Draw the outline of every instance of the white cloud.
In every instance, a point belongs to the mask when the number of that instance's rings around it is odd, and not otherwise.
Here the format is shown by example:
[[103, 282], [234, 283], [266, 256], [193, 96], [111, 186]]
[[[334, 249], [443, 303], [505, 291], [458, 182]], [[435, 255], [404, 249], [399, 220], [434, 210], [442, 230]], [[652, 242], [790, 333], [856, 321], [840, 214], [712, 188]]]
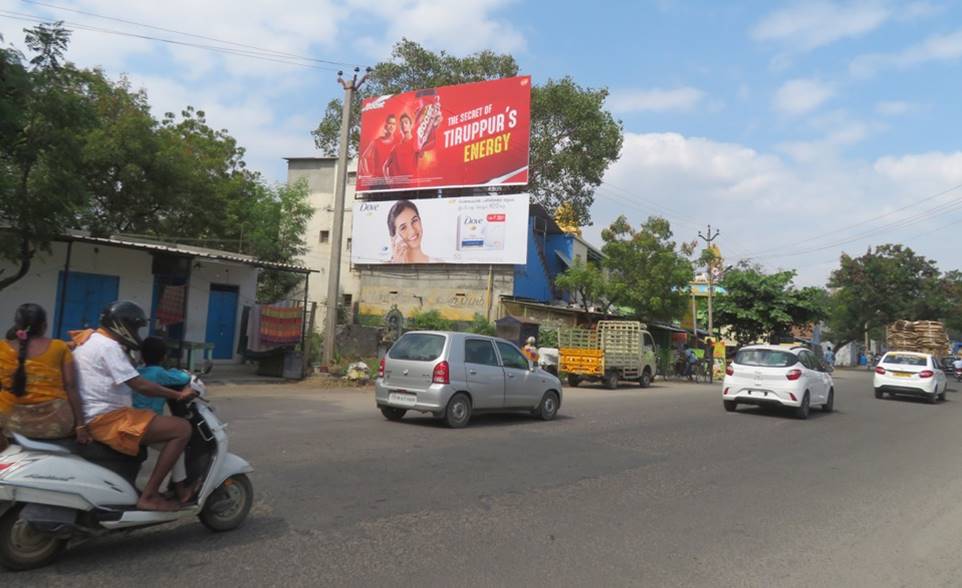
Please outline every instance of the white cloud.
[[834, 95], [834, 90], [832, 86], [816, 79], [794, 79], [786, 82], [776, 91], [773, 104], [774, 108], [781, 113], [792, 115], [799, 115], [807, 113], [817, 108]]
[[375, 59], [382, 59], [388, 56], [392, 45], [403, 37], [419, 42], [435, 49], [442, 49], [455, 54], [463, 54], [485, 49], [503, 52], [512, 52], [523, 50], [526, 44], [524, 37], [507, 18], [499, 19], [492, 15], [508, 4], [510, 0], [476, 0], [469, 2], [454, 0], [398, 0], [391, 2], [380, 0], [348, 0], [348, 6], [355, 11], [367, 13], [379, 19], [384, 26], [383, 34], [362, 36], [357, 45]]
[[[794, 253], [858, 236], [896, 218], [891, 217], [849, 229], [854, 223], [898, 209], [913, 201], [962, 183], [962, 152], [910, 154], [883, 157], [867, 163], [837, 158], [819, 158], [804, 163], [736, 144], [672, 133], [625, 133], [622, 158], [610, 168], [592, 211], [595, 224], [585, 232], [588, 239], [598, 243], [600, 231], [621, 213], [636, 225], [652, 214], [670, 217], [677, 241], [690, 240], [707, 221], [721, 229], [720, 246], [727, 260], [733, 262], [746, 255], [770, 268], [798, 268], [800, 284], [822, 284], [843, 251], [860, 254], [868, 245], [904, 241], [925, 255], [937, 259], [945, 270], [961, 265], [962, 253], [946, 248], [937, 236], [912, 238], [932, 227], [932, 223], [921, 223], [898, 229], [879, 230], [865, 238], [803, 255]], [[926, 206], [949, 202], [954, 195], [948, 194]], [[822, 233], [832, 233], [830, 237], [812, 240]]]
[[876, 29], [892, 16], [892, 11], [885, 2], [873, 1], [860, 1], [840, 2], [816, 1], [814, 2], [798, 2], [773, 12], [764, 18], [752, 29], [751, 34], [756, 41], [773, 41], [781, 43], [788, 49], [794, 51], [808, 51], [844, 39], [863, 35]]
[[680, 87], [672, 89], [666, 89], [656, 88], [648, 90], [619, 90], [613, 91], [607, 100], [608, 107], [615, 112], [642, 112], [689, 111], [696, 107], [705, 95], [701, 90], [691, 87]]
[[894, 53], [877, 53], [861, 55], [852, 60], [849, 67], [851, 73], [858, 77], [870, 77], [885, 69], [903, 69], [922, 64], [935, 61], [953, 61], [962, 58], [962, 28], [951, 33], [930, 36], [922, 42]]
[[885, 116], [897, 116], [906, 114], [916, 109], [916, 105], [905, 101], [900, 101], [895, 100], [891, 101], [880, 101], [875, 106], [875, 111], [879, 114]]

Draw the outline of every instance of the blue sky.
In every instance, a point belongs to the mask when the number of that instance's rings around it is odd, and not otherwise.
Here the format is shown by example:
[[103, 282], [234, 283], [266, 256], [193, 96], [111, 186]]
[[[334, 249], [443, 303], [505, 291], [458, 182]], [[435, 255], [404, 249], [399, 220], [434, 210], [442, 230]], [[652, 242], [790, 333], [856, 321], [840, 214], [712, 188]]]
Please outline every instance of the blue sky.
[[[23, 22], [13, 13], [62, 18], [71, 23], [201, 43], [205, 41], [66, 10], [81, 11], [338, 62], [369, 64], [384, 58], [401, 35], [459, 55], [485, 48], [512, 53], [535, 81], [569, 75], [585, 86], [610, 88], [609, 108], [625, 125], [625, 147], [598, 194], [588, 238], [599, 242], [600, 228], [622, 212], [637, 224], [652, 213], [669, 217], [679, 239], [691, 240], [709, 222], [722, 230], [721, 248], [729, 262], [748, 256], [769, 268], [798, 268], [800, 283], [823, 283], [842, 251], [858, 254], [871, 244], [904, 241], [950, 270], [961, 266], [962, 252], [954, 225], [962, 222], [962, 189], [933, 196], [962, 183], [962, 106], [962, 3], [945, 0], [902, 1], [872, 0], [788, 2], [685, 2], [666, 0], [592, 3], [477, 0], [471, 3], [443, 0], [187, 1], [43, 0], [0, 0], [0, 31], [8, 41], [21, 42]], [[229, 129], [249, 151], [248, 163], [273, 180], [284, 180], [283, 156], [314, 154], [310, 135], [327, 101], [338, 93], [332, 65], [313, 63], [319, 69], [272, 63], [136, 38], [78, 29], [69, 56], [80, 65], [104, 67], [112, 76], [123, 74], [146, 89], [158, 115], [191, 104], [206, 111], [212, 124]]]

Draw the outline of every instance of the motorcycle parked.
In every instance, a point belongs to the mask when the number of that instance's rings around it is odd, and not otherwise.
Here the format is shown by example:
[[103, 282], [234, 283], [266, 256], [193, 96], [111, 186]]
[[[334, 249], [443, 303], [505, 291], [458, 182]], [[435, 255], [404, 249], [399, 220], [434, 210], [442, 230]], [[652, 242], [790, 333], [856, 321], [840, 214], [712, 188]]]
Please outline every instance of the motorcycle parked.
[[245, 521], [253, 502], [253, 489], [247, 474], [253, 471], [249, 463], [228, 451], [226, 428], [206, 399], [206, 386], [194, 376], [190, 384], [196, 395], [184, 403], [170, 403], [171, 413], [189, 420], [193, 432], [184, 455], [188, 481], [201, 480], [196, 502], [172, 512], [138, 510], [136, 506], [139, 496], [135, 483], [138, 471], [146, 456], [146, 448], [136, 457], [125, 456], [96, 441], [82, 447], [73, 440], [37, 441], [15, 434], [11, 445], [0, 454], [0, 565], [12, 570], [25, 570], [44, 566], [54, 560], [68, 545], [111, 533], [171, 522], [195, 516], [210, 530], [217, 532], [235, 529]]

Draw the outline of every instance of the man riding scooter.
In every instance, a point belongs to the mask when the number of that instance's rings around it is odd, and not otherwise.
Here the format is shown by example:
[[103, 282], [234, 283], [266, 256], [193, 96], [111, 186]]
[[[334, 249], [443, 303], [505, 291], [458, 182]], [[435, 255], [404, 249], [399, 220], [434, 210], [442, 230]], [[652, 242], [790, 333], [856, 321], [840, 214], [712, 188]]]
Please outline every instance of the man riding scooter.
[[148, 325], [147, 317], [142, 308], [130, 301], [118, 301], [109, 305], [100, 316], [100, 327], [73, 352], [80, 380], [79, 391], [83, 406], [85, 424], [77, 429], [85, 429], [93, 439], [127, 455], [137, 456], [143, 446], [158, 444], [163, 445], [158, 461], [137, 503], [139, 510], [174, 511], [182, 506], [176, 502], [165, 498], [160, 494], [160, 485], [184, 451], [191, 434], [191, 427], [187, 420], [178, 417], [157, 415], [154, 411], [132, 408], [132, 394], [134, 390], [146, 396], [182, 401], [190, 398], [193, 393], [189, 387], [176, 391], [149, 381], [142, 377], [132, 364], [128, 353], [139, 349], [141, 342], [139, 330]]

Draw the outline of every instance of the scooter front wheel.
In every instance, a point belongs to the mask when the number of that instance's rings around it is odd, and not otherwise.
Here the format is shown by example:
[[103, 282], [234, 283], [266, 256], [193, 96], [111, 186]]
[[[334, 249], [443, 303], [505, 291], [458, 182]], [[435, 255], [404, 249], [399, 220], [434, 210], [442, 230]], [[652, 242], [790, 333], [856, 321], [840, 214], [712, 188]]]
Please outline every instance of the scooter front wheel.
[[253, 489], [249, 478], [244, 474], [238, 474], [228, 478], [209, 496], [199, 516], [200, 521], [210, 530], [216, 532], [222, 532], [235, 529], [242, 525], [248, 515], [253, 503]]
[[28, 570], [46, 566], [62, 552], [66, 545], [66, 540], [36, 531], [25, 521], [21, 520], [20, 515], [23, 505], [19, 505], [8, 510], [0, 519], [0, 565], [10, 570], [17, 571]]

